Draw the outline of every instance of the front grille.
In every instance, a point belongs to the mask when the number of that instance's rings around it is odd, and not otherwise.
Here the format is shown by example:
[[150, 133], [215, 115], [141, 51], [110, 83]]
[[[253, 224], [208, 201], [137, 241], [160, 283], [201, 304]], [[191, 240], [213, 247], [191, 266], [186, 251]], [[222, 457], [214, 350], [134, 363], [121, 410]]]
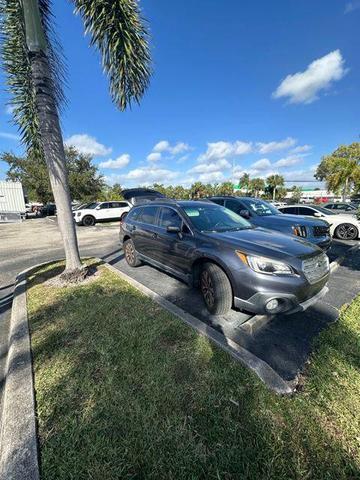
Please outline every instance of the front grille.
[[313, 229], [313, 233], [314, 237], [320, 237], [324, 236], [329, 235], [330, 226], [314, 226]]
[[305, 276], [309, 283], [313, 284], [317, 282], [329, 272], [329, 260], [326, 254], [323, 253], [314, 257], [307, 259], [302, 262], [302, 269]]

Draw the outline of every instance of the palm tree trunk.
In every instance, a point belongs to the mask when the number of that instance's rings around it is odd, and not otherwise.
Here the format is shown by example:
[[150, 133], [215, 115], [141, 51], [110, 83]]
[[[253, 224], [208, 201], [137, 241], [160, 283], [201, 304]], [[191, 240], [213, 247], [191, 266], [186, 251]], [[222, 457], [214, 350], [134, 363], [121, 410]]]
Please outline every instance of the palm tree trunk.
[[58, 223], [64, 246], [66, 261], [66, 268], [65, 273], [70, 273], [75, 274], [82, 269], [71, 205], [71, 200], [68, 182], [64, 149], [57, 108], [53, 96], [52, 82], [50, 69], [46, 53], [40, 51], [38, 52], [30, 52], [30, 57], [32, 76], [32, 80], [35, 92], [35, 97], [38, 120], [45, 160], [47, 165], [52, 189], [58, 213]]

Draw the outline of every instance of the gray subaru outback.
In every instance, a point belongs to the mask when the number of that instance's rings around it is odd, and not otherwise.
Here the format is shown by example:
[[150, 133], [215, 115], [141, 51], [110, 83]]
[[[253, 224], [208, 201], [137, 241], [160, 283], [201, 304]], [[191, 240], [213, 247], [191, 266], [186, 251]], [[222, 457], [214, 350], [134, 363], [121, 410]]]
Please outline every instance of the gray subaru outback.
[[233, 306], [241, 310], [253, 313], [290, 313], [304, 310], [314, 303], [326, 293], [329, 274], [329, 261], [327, 255], [315, 245], [294, 236], [286, 235], [251, 225], [248, 221], [230, 210], [209, 201], [173, 201], [166, 199], [155, 199], [146, 204], [136, 206], [132, 208], [120, 225], [120, 241], [123, 246], [126, 262], [134, 268], [145, 262], [176, 276], [191, 285], [200, 287], [207, 308], [214, 315], [224, 314]]

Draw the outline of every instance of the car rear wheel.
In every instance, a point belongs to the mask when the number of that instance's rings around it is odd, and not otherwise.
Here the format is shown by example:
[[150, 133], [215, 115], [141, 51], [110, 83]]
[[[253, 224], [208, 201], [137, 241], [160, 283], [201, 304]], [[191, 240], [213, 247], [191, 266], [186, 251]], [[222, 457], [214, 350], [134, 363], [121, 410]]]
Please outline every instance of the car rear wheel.
[[142, 262], [141, 261], [138, 257], [133, 241], [131, 239], [124, 241], [123, 247], [125, 258], [129, 266], [134, 267], [140, 266]]
[[345, 240], [353, 240], [358, 238], [358, 233], [359, 235], [358, 229], [353, 224], [347, 223], [343, 223], [345, 224], [341, 224], [336, 228], [335, 232], [335, 236], [340, 239]]
[[224, 315], [232, 308], [232, 290], [230, 282], [226, 274], [220, 267], [213, 263], [206, 263], [203, 268], [200, 275], [200, 287], [207, 309], [214, 315]]

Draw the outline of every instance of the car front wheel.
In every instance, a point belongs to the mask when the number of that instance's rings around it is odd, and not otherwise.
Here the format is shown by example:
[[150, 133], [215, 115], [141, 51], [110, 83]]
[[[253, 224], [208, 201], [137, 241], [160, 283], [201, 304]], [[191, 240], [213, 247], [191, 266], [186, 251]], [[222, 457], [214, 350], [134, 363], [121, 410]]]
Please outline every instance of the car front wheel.
[[232, 295], [232, 290], [230, 282], [224, 271], [217, 265], [213, 263], [205, 263], [200, 275], [200, 288], [207, 308], [212, 315], [224, 315], [231, 309], [233, 296]]
[[358, 238], [358, 233], [359, 235], [358, 229], [353, 224], [347, 223], [343, 223], [345, 224], [341, 224], [336, 228], [335, 232], [335, 236], [340, 239], [345, 240], [353, 240]]
[[90, 215], [87, 215], [83, 218], [82, 223], [85, 226], [94, 226], [95, 224], [95, 219], [94, 217]]
[[124, 241], [123, 247], [125, 258], [129, 266], [134, 267], [140, 266], [142, 262], [141, 261], [138, 257], [133, 241], [131, 239]]

